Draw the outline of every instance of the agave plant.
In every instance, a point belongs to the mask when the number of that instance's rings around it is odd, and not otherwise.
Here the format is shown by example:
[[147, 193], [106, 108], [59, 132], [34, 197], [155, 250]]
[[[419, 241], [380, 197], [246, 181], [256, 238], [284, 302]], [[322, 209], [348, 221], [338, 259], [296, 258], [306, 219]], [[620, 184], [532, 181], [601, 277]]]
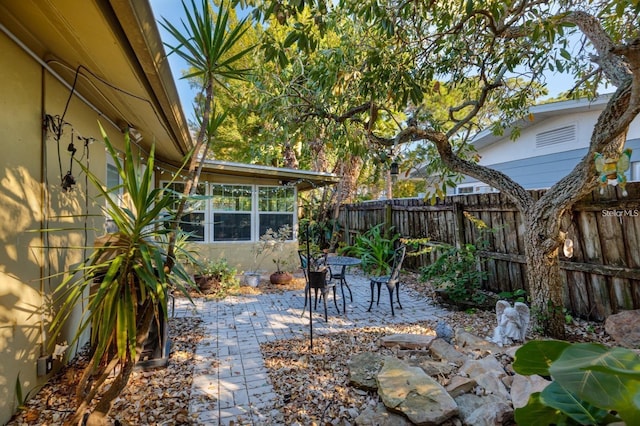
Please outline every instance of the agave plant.
[[[154, 152], [152, 147], [145, 170], [141, 172], [139, 161], [133, 155], [128, 134], [125, 135], [124, 148], [125, 158], [121, 161], [101, 126], [100, 127], [106, 147], [118, 171], [122, 185], [115, 188], [105, 188], [99, 178], [84, 166], [84, 173], [107, 202], [106, 213], [117, 227], [117, 231], [108, 235], [87, 259], [71, 271], [55, 291], [61, 306], [51, 325], [52, 335], [58, 336], [66, 321], [82, 300], [89, 294], [74, 341], [75, 344], [87, 329], [91, 329], [91, 360], [82, 375], [77, 389], [78, 409], [68, 424], [77, 424], [89, 408], [93, 399], [100, 395], [94, 410], [89, 416], [89, 424], [99, 424], [104, 422], [114, 399], [126, 385], [130, 374], [138, 359], [152, 323], [167, 317], [167, 297], [170, 286], [189, 297], [185, 283], [193, 283], [181, 262], [173, 262], [172, 268], [166, 267], [169, 250], [167, 234], [171, 231], [171, 216], [166, 214], [175, 198], [174, 194], [162, 188], [153, 188]], [[107, 377], [117, 366], [118, 375], [105, 393], [102, 388]], [[121, 190], [126, 194], [125, 203], [110, 195]], [[187, 251], [180, 255], [191, 256]], [[174, 250], [182, 249], [179, 244]]]

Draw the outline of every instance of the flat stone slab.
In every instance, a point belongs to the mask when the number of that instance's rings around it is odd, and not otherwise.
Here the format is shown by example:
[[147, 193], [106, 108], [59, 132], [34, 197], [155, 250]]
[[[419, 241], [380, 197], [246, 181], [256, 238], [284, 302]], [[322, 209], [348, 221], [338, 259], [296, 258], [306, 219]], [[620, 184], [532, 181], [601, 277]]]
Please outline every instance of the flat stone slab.
[[437, 338], [431, 344], [429, 348], [431, 354], [435, 359], [454, 364], [455, 365], [462, 365], [468, 358], [464, 355], [455, 349], [455, 347], [447, 342], [443, 339]]
[[383, 403], [379, 403], [375, 408], [370, 407], [363, 411], [355, 420], [355, 424], [358, 426], [410, 426], [411, 424], [404, 416], [390, 412], [386, 408]]
[[380, 338], [380, 345], [388, 348], [397, 346], [401, 349], [413, 349], [428, 348], [436, 337], [431, 335], [411, 334], [397, 334], [395, 335], [387, 336]]
[[605, 331], [620, 345], [628, 348], [635, 349], [640, 348], [640, 310], [629, 310], [608, 316], [605, 322]]
[[420, 367], [413, 367], [394, 357], [385, 357], [383, 366], [377, 377], [378, 385], [378, 393], [386, 407], [392, 411], [402, 413], [413, 423], [417, 425], [437, 425], [456, 415], [457, 411], [457, 404], [453, 399], [439, 383], [430, 377]]
[[371, 352], [364, 352], [352, 356], [349, 362], [349, 380], [351, 385], [355, 387], [369, 391], [373, 391], [377, 389], [377, 385], [376, 376], [381, 369], [383, 364], [383, 359], [380, 354]]

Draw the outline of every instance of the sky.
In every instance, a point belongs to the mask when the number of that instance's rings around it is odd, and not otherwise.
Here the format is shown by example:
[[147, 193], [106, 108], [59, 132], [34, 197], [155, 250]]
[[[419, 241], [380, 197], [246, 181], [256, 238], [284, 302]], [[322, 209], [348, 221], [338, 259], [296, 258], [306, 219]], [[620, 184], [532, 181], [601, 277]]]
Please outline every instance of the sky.
[[[155, 17], [162, 40], [171, 44], [176, 42], [159, 23], [165, 18], [178, 28], [182, 27], [181, 20], [184, 16], [181, 0], [149, 0]], [[184, 113], [188, 120], [195, 122], [192, 103], [196, 93], [189, 85], [187, 81], [180, 78], [183, 71], [187, 69], [187, 63], [175, 54], [167, 56], [176, 85]], [[549, 91], [548, 97], [555, 97], [561, 92], [568, 90], [571, 87], [573, 82], [570, 76], [555, 73], [547, 76], [547, 87]]]
[[[164, 43], [175, 44], [175, 41], [159, 23], [165, 18], [178, 28], [183, 27], [180, 20], [184, 18], [184, 14], [181, 1], [177, 0], [150, 0], [151, 7], [153, 11], [160, 34]], [[168, 56], [169, 63], [176, 85], [184, 113], [188, 120], [194, 121], [192, 102], [195, 96], [195, 91], [191, 89], [187, 81], [180, 78], [183, 70], [187, 70], [187, 63], [177, 55], [173, 54]]]

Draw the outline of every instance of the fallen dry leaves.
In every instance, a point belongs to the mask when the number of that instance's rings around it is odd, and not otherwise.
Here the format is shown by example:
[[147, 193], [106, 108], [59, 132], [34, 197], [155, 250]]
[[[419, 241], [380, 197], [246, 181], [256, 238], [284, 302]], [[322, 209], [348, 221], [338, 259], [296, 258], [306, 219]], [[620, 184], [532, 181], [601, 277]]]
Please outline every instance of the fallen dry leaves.
[[[195, 348], [197, 344], [204, 336], [200, 318], [170, 318], [169, 323], [169, 331], [172, 344], [169, 362], [166, 368], [149, 371], [135, 371], [132, 375], [126, 389], [115, 401], [111, 412], [113, 418], [126, 425], [184, 425], [192, 423], [189, 418], [189, 403], [193, 373]], [[8, 425], [59, 425], [75, 410], [75, 386], [87, 361], [86, 355], [79, 355], [73, 363], [64, 368], [50, 380], [27, 404], [26, 408], [15, 415]]]

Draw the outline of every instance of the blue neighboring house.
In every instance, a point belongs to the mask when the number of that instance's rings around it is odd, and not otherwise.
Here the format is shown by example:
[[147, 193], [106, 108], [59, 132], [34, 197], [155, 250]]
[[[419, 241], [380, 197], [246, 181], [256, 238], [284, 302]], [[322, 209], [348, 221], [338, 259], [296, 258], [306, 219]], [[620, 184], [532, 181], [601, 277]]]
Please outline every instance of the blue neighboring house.
[[[593, 101], [585, 99], [562, 101], [535, 106], [530, 109], [532, 120], [526, 119], [516, 123], [501, 136], [496, 136], [488, 130], [479, 133], [472, 142], [481, 157], [479, 163], [503, 172], [527, 189], [543, 189], [551, 186], [569, 173], [587, 152], [593, 129], [596, 121], [610, 99], [610, 95], [602, 95]], [[626, 148], [632, 148], [631, 165], [626, 173], [628, 181], [640, 181], [640, 120], [636, 119], [632, 122], [627, 137]], [[488, 185], [468, 176], [451, 194], [466, 194], [496, 191]], [[518, 126], [521, 130], [520, 136], [514, 141], [510, 138], [511, 130]]]

